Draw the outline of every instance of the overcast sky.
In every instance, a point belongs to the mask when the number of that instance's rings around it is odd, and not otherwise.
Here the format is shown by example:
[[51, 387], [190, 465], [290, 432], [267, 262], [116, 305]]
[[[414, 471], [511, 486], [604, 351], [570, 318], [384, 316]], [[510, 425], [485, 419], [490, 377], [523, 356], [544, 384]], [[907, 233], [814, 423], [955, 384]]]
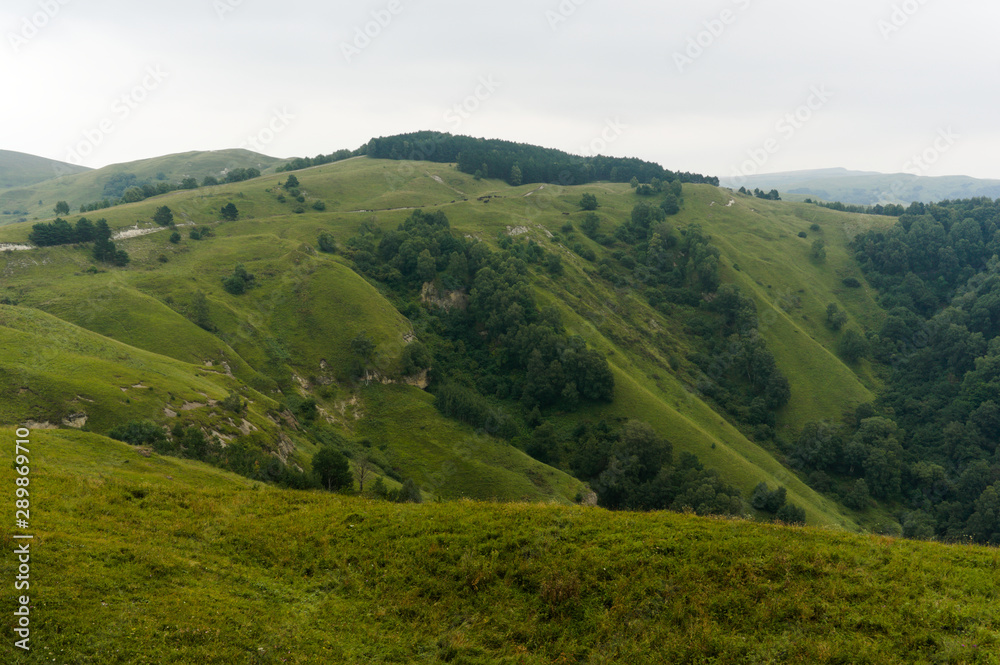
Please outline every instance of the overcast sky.
[[0, 147], [94, 167], [182, 151], [247, 147], [273, 156], [313, 155], [361, 145], [371, 137], [427, 129], [528, 142], [578, 153], [641, 157], [674, 169], [724, 176], [837, 166], [865, 170], [1000, 178], [1000, 132], [997, 128], [1000, 3], [977, 0], [716, 0], [708, 2], [616, 0], [506, 0], [500, 3], [447, 0], [381, 0], [346, 2], [310, 0], [174, 0], [165, 4], [128, 0], [5, 0], [0, 8], [0, 63], [5, 91], [0, 109]]

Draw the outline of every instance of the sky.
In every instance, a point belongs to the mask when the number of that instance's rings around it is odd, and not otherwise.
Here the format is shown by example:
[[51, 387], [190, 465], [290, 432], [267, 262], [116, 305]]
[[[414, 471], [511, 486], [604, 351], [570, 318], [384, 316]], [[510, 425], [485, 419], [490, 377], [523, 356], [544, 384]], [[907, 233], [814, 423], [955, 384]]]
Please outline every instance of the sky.
[[829, 167], [887, 172], [1000, 178], [1000, 131], [996, 113], [1000, 92], [993, 79], [1000, 63], [995, 27], [1000, 20], [1000, 3], [977, 0], [719, 0], [708, 2], [625, 0], [506, 0], [497, 3], [448, 0], [369, 0], [350, 2], [307, 0], [174, 0], [169, 3], [142, 3], [131, 0], [5, 0], [0, 7], [0, 61], [5, 93], [0, 109], [0, 147], [92, 167], [181, 152], [243, 147], [277, 157], [308, 156], [361, 146], [373, 137], [427, 129], [544, 145], [573, 153], [640, 157], [670, 168], [722, 177]]

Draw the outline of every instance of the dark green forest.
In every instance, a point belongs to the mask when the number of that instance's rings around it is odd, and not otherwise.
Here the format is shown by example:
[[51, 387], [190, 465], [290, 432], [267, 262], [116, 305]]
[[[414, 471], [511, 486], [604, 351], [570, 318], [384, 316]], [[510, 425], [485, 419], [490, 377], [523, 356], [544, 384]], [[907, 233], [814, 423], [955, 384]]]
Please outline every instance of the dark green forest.
[[896, 509], [905, 536], [1000, 544], [1000, 461], [997, 444], [1000, 436], [1000, 258], [1000, 201], [978, 198], [927, 205], [914, 203], [888, 231], [871, 230], [856, 237], [851, 247], [889, 315], [879, 331], [868, 331], [861, 350], [884, 370], [887, 385], [874, 405], [863, 405], [842, 423], [814, 423], [804, 430], [790, 453], [790, 463], [808, 473], [815, 488], [828, 491], [839, 484], [845, 503], [863, 509], [872, 496]]
[[559, 150], [501, 140], [476, 138], [429, 131], [424, 131], [388, 137], [374, 138], [367, 144], [367, 155], [374, 158], [419, 160], [443, 163], [456, 163], [462, 172], [485, 178], [500, 178], [514, 186], [532, 183], [549, 183], [567, 186], [584, 184], [597, 181], [628, 182], [635, 178], [642, 183], [650, 183], [654, 178], [666, 182], [677, 180], [683, 183], [706, 183], [718, 186], [718, 178], [691, 173], [669, 171], [658, 164], [634, 158], [618, 158], [601, 156], [587, 157], [576, 156]]

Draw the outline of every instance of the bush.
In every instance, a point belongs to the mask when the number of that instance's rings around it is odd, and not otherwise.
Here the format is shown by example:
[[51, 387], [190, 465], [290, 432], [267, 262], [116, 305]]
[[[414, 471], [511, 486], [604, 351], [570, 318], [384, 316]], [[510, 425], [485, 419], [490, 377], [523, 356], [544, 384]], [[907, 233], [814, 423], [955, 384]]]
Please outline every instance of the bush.
[[317, 245], [319, 251], [326, 253], [337, 253], [337, 246], [336, 241], [332, 235], [326, 232], [324, 232], [319, 235]]
[[317, 211], [325, 211], [326, 205], [324, 201], [320, 200], [317, 200], [312, 204], [312, 208]]

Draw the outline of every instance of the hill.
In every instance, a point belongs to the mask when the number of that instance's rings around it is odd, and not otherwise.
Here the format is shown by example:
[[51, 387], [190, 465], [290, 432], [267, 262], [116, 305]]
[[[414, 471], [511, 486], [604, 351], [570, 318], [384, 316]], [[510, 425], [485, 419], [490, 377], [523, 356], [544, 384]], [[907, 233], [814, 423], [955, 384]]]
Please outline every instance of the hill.
[[[296, 173], [305, 203], [297, 213], [283, 186], [285, 174], [164, 195], [98, 212], [114, 230], [132, 235], [116, 241], [132, 256], [128, 268], [93, 270], [89, 249], [63, 246], [4, 254], [4, 301], [45, 312], [76, 327], [187, 365], [184, 373], [206, 363], [233, 375], [217, 389], [268, 396], [276, 405], [260, 409], [275, 421], [299, 421], [286, 442], [252, 441], [251, 445], [305, 469], [320, 440], [343, 439], [346, 452], [374, 457], [389, 483], [413, 477], [428, 495], [573, 500], [582, 492], [576, 480], [523, 454], [527, 441], [512, 444], [441, 416], [428, 393], [408, 384], [399, 367], [409, 339], [425, 339], [434, 330], [410, 329], [420, 318], [383, 285], [359, 278], [345, 255], [316, 252], [317, 235], [326, 231], [343, 248], [366, 222], [392, 230], [419, 209], [445, 212], [455, 235], [475, 239], [498, 249], [509, 241], [535, 244], [546, 256], [558, 256], [564, 269], [559, 277], [537, 265], [527, 273], [537, 302], [558, 312], [568, 334], [578, 335], [606, 358], [616, 384], [614, 402], [586, 404], [581, 411], [547, 410], [544, 415], [555, 428], [563, 470], [572, 462], [574, 430], [580, 422], [619, 424], [631, 419], [647, 422], [671, 443], [676, 460], [688, 452], [748, 496], [759, 483], [787, 488], [788, 500], [802, 507], [808, 522], [854, 528], [888, 519], [877, 510], [855, 514], [816, 492], [781, 463], [784, 453], [774, 438], [789, 440], [810, 420], [835, 419], [872, 398], [879, 381], [865, 363], [849, 368], [834, 353], [838, 336], [823, 324], [827, 304], [837, 302], [854, 325], [874, 326], [883, 316], [867, 288], [844, 288], [844, 277], [862, 278], [845, 245], [858, 229], [890, 223], [884, 218], [849, 215], [810, 206], [736, 196], [707, 184], [685, 184], [684, 207], [672, 222], [679, 228], [699, 224], [719, 249], [719, 272], [724, 282], [739, 284], [757, 308], [760, 333], [792, 388], [771, 429], [754, 429], [699, 389], [701, 342], [693, 332], [709, 323], [695, 306], [653, 306], [612, 251], [579, 231], [587, 215], [578, 205], [583, 192], [598, 196], [600, 229], [613, 229], [642, 199], [628, 184], [600, 183], [582, 186], [524, 185], [518, 187], [457, 172], [451, 165], [370, 159], [340, 161]], [[85, 410], [95, 431], [106, 432], [113, 420], [148, 419], [169, 426], [179, 422], [239, 438], [239, 430], [215, 428], [208, 414], [176, 410], [177, 391], [136, 379], [155, 389], [140, 402], [82, 401], [56, 385], [17, 417], [59, 423]], [[363, 333], [375, 343], [371, 379], [359, 384], [352, 378], [352, 341]], [[239, 263], [257, 276], [256, 286], [240, 297], [226, 292], [222, 281]], [[177, 244], [148, 219], [159, 206], [169, 205], [183, 235]], [[801, 233], [827, 239], [827, 259], [822, 263], [809, 261], [810, 242]], [[31, 224], [5, 226], [0, 242], [25, 242]], [[195, 323], [194, 304], [198, 292], [205, 294], [210, 331]], [[240, 220], [220, 222], [218, 210], [229, 201], [239, 206]], [[625, 272], [606, 280], [597, 268], [601, 262]], [[186, 237], [193, 226], [212, 232], [203, 241]], [[787, 269], [789, 257], [799, 257], [793, 270]]]
[[[812, 528], [794, 528], [669, 513], [618, 513], [583, 507], [461, 501], [418, 506], [269, 488], [191, 461], [137, 454], [135, 448], [84, 432], [34, 430], [30, 446], [32, 512], [29, 575], [30, 656], [4, 639], [0, 657], [13, 665], [45, 661], [81, 663], [313, 663], [317, 662], [544, 663], [564, 661], [600, 663], [761, 662], [990, 663], [1000, 646], [996, 549], [906, 541]], [[13, 580], [17, 564], [9, 553], [2, 561], [3, 577]], [[8, 553], [23, 544], [4, 529], [0, 541]], [[15, 469], [0, 464], [0, 483], [12, 488]], [[9, 618], [19, 606], [9, 590], [1, 603]], [[0, 432], [10, 442], [13, 429]]]
[[107, 198], [120, 196], [123, 186], [164, 183], [178, 183], [184, 178], [193, 176], [200, 184], [207, 175], [223, 179], [227, 172], [240, 168], [255, 168], [263, 172], [280, 164], [283, 160], [242, 149], [188, 152], [112, 165], [94, 170], [71, 167], [73, 171], [56, 179], [41, 180], [0, 187], [0, 210], [6, 211], [0, 219], [0, 225], [30, 217], [45, 219], [52, 216], [53, 207], [57, 201], [66, 201], [75, 213], [80, 206]]
[[0, 190], [29, 186], [59, 177], [87, 172], [89, 168], [70, 164], [15, 151], [0, 150]]
[[936, 201], [981, 197], [1000, 198], [1000, 180], [977, 179], [965, 176], [919, 176], [908, 173], [885, 174], [874, 172], [855, 171], [837, 168], [753, 175], [745, 178], [721, 178], [721, 185], [737, 189], [742, 185], [750, 189], [759, 188], [763, 190], [778, 189], [784, 199], [801, 201], [807, 198], [861, 205], [869, 205], [891, 203], [906, 205], [915, 201], [929, 203]]

